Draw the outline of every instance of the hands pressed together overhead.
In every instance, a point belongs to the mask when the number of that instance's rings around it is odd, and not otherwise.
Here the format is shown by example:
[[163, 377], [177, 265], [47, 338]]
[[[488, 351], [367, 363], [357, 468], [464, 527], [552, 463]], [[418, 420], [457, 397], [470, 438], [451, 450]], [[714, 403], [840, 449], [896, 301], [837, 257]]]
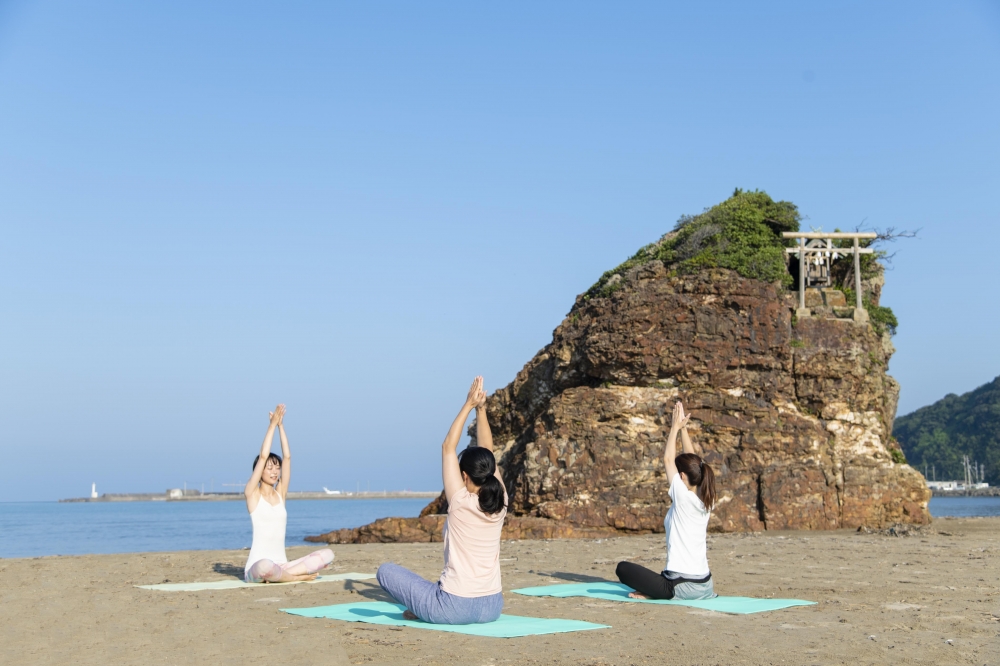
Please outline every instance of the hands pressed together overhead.
[[269, 412], [270, 424], [275, 427], [281, 426], [283, 421], [283, 417], [285, 414], [286, 408], [284, 404], [278, 404], [273, 412]]
[[466, 401], [468, 407], [477, 409], [485, 405], [486, 398], [486, 394], [483, 388], [483, 376], [477, 376], [474, 380], [469, 390]]
[[691, 414], [685, 414], [682, 403], [678, 400], [674, 405], [672, 415], [671, 429], [675, 431], [679, 431], [686, 428], [691, 417]]

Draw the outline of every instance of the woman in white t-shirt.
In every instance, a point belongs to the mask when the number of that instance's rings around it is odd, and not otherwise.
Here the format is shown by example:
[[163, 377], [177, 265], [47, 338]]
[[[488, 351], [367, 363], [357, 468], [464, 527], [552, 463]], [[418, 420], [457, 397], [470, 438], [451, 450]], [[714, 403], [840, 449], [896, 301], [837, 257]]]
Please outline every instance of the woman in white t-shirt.
[[[678, 401], [674, 406], [671, 428], [664, 455], [664, 461], [670, 482], [669, 493], [672, 502], [664, 521], [667, 547], [666, 568], [659, 574], [631, 562], [619, 562], [616, 573], [620, 581], [635, 590], [629, 597], [640, 599], [707, 599], [716, 597], [707, 558], [706, 532], [711, 510], [715, 505], [716, 495], [713, 469], [694, 453], [694, 447], [686, 428], [690, 415], [685, 415], [682, 404]], [[675, 456], [678, 433], [682, 438], [683, 453]]]
[[[503, 606], [499, 554], [501, 536], [508, 498], [494, 457], [492, 439], [487, 417], [482, 377], [477, 377], [470, 388], [466, 401], [450, 428], [442, 446], [442, 469], [445, 495], [448, 502], [448, 514], [443, 533], [445, 564], [439, 580], [433, 583], [395, 563], [382, 564], [376, 572], [381, 587], [407, 608], [404, 617], [439, 624], [466, 624], [491, 622], [499, 619]], [[466, 448], [459, 457], [456, 451], [466, 421], [472, 410], [476, 411], [477, 446]]]

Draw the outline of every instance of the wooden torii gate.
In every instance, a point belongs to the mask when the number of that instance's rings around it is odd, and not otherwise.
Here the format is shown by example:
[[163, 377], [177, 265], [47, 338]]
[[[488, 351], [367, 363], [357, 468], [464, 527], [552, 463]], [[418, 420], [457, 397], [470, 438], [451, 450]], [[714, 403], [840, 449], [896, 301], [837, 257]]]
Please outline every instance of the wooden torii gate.
[[[810, 283], [817, 285], [831, 286], [830, 270], [832, 261], [842, 255], [853, 254], [856, 301], [853, 320], [860, 323], [868, 321], [868, 315], [863, 305], [860, 264], [860, 254], [874, 254], [874, 249], [860, 247], [860, 239], [874, 239], [878, 235], [873, 232], [833, 233], [817, 232], [782, 232], [783, 238], [798, 239], [798, 245], [793, 248], [786, 248], [786, 253], [799, 255], [799, 305], [796, 313], [798, 317], [811, 316], [811, 310], [805, 307], [805, 292]], [[831, 242], [835, 239], [853, 239], [853, 246], [849, 248], [835, 248]]]

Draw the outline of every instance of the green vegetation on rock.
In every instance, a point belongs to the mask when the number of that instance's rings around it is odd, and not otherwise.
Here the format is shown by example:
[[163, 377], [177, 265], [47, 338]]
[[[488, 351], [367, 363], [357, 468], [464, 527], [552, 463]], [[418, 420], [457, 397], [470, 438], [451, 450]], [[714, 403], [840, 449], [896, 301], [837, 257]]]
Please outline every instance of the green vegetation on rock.
[[[849, 253], [854, 241], [848, 239], [839, 239], [832, 241], [835, 247], [843, 248], [849, 252], [839, 260], [834, 262], [831, 268], [831, 275], [834, 285], [844, 292], [848, 304], [855, 304], [854, 275], [853, 258]], [[885, 250], [876, 246], [880, 242], [880, 238], [873, 239], [860, 239], [859, 245], [863, 248], [874, 248], [871, 254], [861, 254], [859, 258], [861, 279], [863, 283], [881, 279], [884, 274], [884, 267], [880, 260], [889, 256]], [[872, 301], [871, 294], [866, 291], [863, 295], [863, 305], [868, 313], [873, 329], [880, 335], [886, 332], [894, 336], [899, 322], [891, 309]], [[881, 236], [881, 242], [894, 240], [891, 229], [887, 236]]]
[[612, 270], [605, 272], [586, 294], [585, 298], [610, 295], [619, 287], [621, 279], [613, 276], [657, 259], [680, 273], [689, 273], [705, 268], [719, 267], [733, 270], [745, 277], [789, 286], [792, 279], [786, 268], [785, 251], [787, 244], [781, 236], [782, 232], [799, 230], [800, 215], [795, 204], [783, 201], [775, 202], [763, 191], [745, 191], [737, 189], [730, 198], [698, 215], [681, 217], [673, 231], [656, 242], [642, 248], [632, 257]]
[[[792, 202], [774, 201], [765, 191], [736, 189], [731, 197], [699, 214], [681, 217], [673, 231], [641, 249], [623, 263], [608, 271], [584, 294], [584, 300], [609, 296], [623, 286], [625, 272], [655, 260], [662, 261], [671, 271], [681, 274], [692, 273], [705, 268], [725, 268], [733, 270], [745, 277], [792, 287], [793, 277], [789, 271], [785, 250], [793, 244], [781, 237], [782, 232], [798, 231], [801, 217], [796, 206]], [[874, 331], [880, 335], [886, 332], [895, 335], [898, 322], [892, 310], [865, 293], [863, 303]], [[849, 304], [855, 303], [854, 292], [853, 259], [846, 253], [831, 268], [834, 287], [843, 290]], [[880, 279], [884, 269], [878, 260], [887, 256], [884, 249], [860, 256], [861, 279], [865, 282]], [[861, 246], [866, 247], [895, 238], [890, 229], [888, 234], [875, 239], [861, 239]], [[851, 240], [837, 239], [833, 247], [848, 249], [853, 244]]]
[[[872, 302], [867, 294], [863, 294], [862, 303], [868, 313], [871, 324], [876, 333], [880, 335], [887, 332], [891, 335], [895, 335], [898, 325], [898, 321], [892, 309], [886, 306], [876, 305]], [[845, 295], [846, 300], [850, 304], [856, 303], [856, 293], [853, 288], [845, 287], [841, 289]], [[861, 255], [870, 257], [872, 255]], [[865, 275], [863, 269], [861, 274]]]
[[911, 465], [924, 473], [925, 465], [929, 476], [932, 465], [938, 480], [963, 480], [962, 456], [967, 455], [975, 462], [985, 464], [985, 480], [992, 485], [1000, 484], [1000, 376], [991, 382], [960, 396], [949, 394], [937, 402], [896, 419], [892, 434], [898, 439]]

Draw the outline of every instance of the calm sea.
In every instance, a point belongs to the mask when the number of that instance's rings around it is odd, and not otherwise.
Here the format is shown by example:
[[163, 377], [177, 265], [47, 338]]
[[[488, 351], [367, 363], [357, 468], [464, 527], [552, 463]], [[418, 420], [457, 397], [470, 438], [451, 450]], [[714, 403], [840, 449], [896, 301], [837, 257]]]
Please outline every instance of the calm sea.
[[1000, 497], [934, 497], [930, 500], [929, 507], [932, 516], [936, 518], [941, 517], [965, 517], [988, 516], [1000, 516]]
[[[245, 503], [240, 501], [205, 501], [175, 502], [151, 501], [145, 502], [58, 503], [47, 502], [0, 503], [0, 557], [30, 557], [34, 556], [184, 550], [238, 549], [251, 546], [252, 530]], [[414, 517], [431, 501], [426, 498], [288, 501], [287, 546], [305, 544], [303, 537], [346, 527], [356, 527], [386, 516]]]
[[[211, 549], [238, 549], [250, 546], [252, 536], [250, 520], [243, 502], [235, 501], [212, 502], [139, 502], [63, 503], [50, 502], [0, 503], [0, 557], [27, 557], [54, 555]], [[385, 516], [415, 517], [430, 500], [424, 498], [410, 499], [318, 500], [294, 500], [290, 502], [286, 544], [290, 546], [304, 544], [303, 537], [345, 527], [355, 527]], [[1000, 497], [935, 497], [930, 501], [930, 510], [934, 517], [1000, 516]]]

